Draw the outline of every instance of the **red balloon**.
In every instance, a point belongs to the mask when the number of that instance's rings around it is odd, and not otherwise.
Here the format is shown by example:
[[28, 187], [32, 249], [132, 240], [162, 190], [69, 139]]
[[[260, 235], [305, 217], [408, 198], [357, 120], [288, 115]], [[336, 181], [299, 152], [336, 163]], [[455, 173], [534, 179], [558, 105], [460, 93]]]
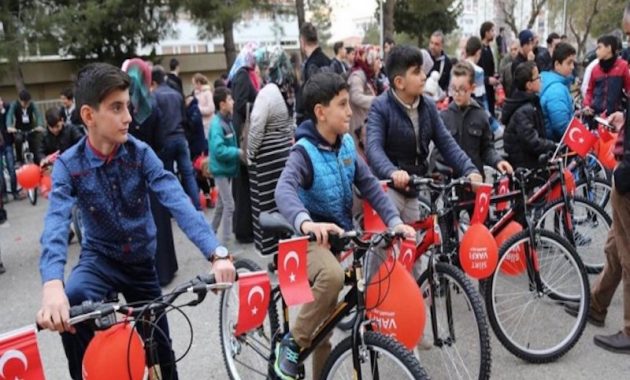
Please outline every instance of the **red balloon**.
[[375, 330], [393, 337], [409, 349], [413, 349], [419, 342], [422, 337], [426, 318], [424, 301], [420, 290], [415, 280], [401, 263], [390, 258], [380, 265], [379, 271], [372, 276], [366, 292], [366, 306], [368, 318], [372, 319]]
[[41, 170], [39, 166], [35, 164], [26, 164], [16, 171], [17, 181], [19, 185], [23, 188], [27, 189], [31, 189], [35, 188], [39, 185], [41, 176]]
[[[514, 276], [518, 276], [526, 270], [526, 265], [525, 252], [522, 244], [505, 253], [507, 256], [500, 266], [501, 272], [507, 275]], [[496, 237], [497, 246], [501, 247], [505, 241], [506, 241], [516, 234], [523, 230], [522, 226], [518, 223], [512, 220]]]
[[211, 202], [215, 205], [217, 204], [219, 195], [218, 186], [217, 188], [216, 186], [212, 188], [210, 195]]
[[85, 352], [83, 360], [83, 380], [107, 380], [111, 379], [130, 380], [142, 380], [145, 372], [145, 355], [142, 340], [136, 331], [127, 323], [122, 323], [114, 326], [104, 331], [97, 332], [94, 337], [90, 342]]
[[465, 234], [460, 243], [459, 252], [459, 258], [462, 269], [470, 276], [476, 279], [483, 279], [489, 277], [495, 271], [498, 260], [498, 249], [496, 241], [486, 226], [479, 224], [473, 224]]

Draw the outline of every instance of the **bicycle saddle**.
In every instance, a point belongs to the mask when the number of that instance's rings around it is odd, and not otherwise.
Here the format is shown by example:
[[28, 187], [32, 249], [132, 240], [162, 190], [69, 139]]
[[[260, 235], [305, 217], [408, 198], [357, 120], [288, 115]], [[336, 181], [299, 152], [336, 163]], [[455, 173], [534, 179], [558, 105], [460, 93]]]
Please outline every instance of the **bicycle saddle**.
[[259, 217], [259, 221], [262, 229], [271, 233], [279, 236], [288, 238], [295, 234], [293, 226], [278, 212], [261, 212]]

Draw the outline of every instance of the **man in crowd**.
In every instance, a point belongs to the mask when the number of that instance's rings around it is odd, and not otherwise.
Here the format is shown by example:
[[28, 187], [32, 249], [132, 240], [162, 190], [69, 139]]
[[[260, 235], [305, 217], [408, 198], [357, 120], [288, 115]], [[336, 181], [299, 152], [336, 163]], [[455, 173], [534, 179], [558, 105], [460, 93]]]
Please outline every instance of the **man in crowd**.
[[495, 76], [496, 72], [495, 65], [495, 58], [490, 44], [494, 41], [495, 35], [494, 23], [487, 21], [480, 26], [480, 37], [483, 45], [480, 59], [477, 64], [484, 70], [484, 83], [486, 91], [486, 96], [488, 104], [488, 110], [492, 118], [495, 116], [495, 86], [499, 85], [499, 80]]
[[519, 64], [529, 61], [535, 61], [535, 55], [533, 51], [535, 46], [534, 35], [530, 30], [526, 29], [520, 32], [518, 37], [520, 44], [519, 51], [517, 55], [512, 63], [511, 70], [512, 77], [514, 77], [515, 71]]
[[553, 32], [548, 37], [546, 41], [547, 43], [547, 48], [545, 49], [539, 46], [536, 56], [536, 63], [538, 68], [541, 73], [545, 71], [553, 71], [554, 67], [552, 60], [553, 53], [555, 48], [557, 44], [561, 42], [561, 38], [557, 33]]
[[432, 71], [437, 71], [440, 75], [439, 83], [440, 87], [443, 91], [447, 91], [450, 81], [450, 74], [452, 69], [452, 65], [450, 59], [443, 50], [444, 34], [438, 30], [431, 35], [429, 43], [429, 51], [433, 60], [434, 64]]
[[346, 50], [342, 41], [337, 41], [333, 46], [333, 50], [335, 55], [332, 60], [331, 67], [334, 72], [345, 77], [347, 77], [348, 68], [345, 63], [346, 57]]

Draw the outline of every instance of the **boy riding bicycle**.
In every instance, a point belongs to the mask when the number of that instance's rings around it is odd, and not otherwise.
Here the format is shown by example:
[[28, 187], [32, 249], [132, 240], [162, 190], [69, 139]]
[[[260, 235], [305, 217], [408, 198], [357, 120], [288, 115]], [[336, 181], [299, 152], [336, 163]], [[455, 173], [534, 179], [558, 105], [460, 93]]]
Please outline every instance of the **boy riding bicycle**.
[[[280, 213], [292, 223], [296, 231], [303, 234], [314, 233], [318, 242], [308, 244], [308, 278], [312, 286], [314, 301], [301, 308], [291, 333], [287, 334], [276, 348], [275, 372], [281, 379], [295, 379], [298, 371], [297, 359], [300, 349], [310, 347], [312, 335], [316, 329], [334, 309], [344, 282], [344, 273], [336, 257], [332, 254], [327, 245], [329, 232], [338, 233], [353, 229], [352, 215], [353, 183], [357, 187], [391, 229], [414, 236], [415, 232], [412, 227], [404, 225], [392, 202], [387, 198], [378, 181], [371, 173], [365, 162], [357, 156], [353, 138], [348, 134], [351, 111], [349, 104], [348, 85], [340, 75], [332, 73], [320, 73], [315, 75], [304, 85], [303, 94], [306, 113], [309, 119], [301, 124], [297, 130], [295, 138], [297, 142], [291, 153], [277, 185], [275, 197]], [[313, 352], [313, 379], [319, 379], [325, 359], [330, 355], [331, 343], [327, 340]]]
[[[150, 211], [148, 194], [151, 190], [163, 205], [168, 208], [186, 234], [212, 263], [212, 269], [219, 283], [234, 281], [234, 268], [225, 249], [220, 247], [213, 232], [201, 213], [196, 211], [174, 175], [166, 171], [154, 152], [145, 144], [127, 134], [131, 117], [128, 109], [130, 80], [126, 73], [111, 65], [99, 63], [86, 66], [78, 73], [75, 94], [80, 116], [88, 130], [88, 135], [58, 158], [52, 171], [53, 189], [49, 197], [50, 202], [41, 239], [42, 250], [40, 269], [43, 285], [42, 306], [37, 315], [37, 322], [41, 327], [60, 332], [68, 361], [71, 378], [77, 380], [82, 378], [82, 361], [85, 350], [93, 335], [91, 328], [82, 325], [68, 326], [69, 306], [81, 304], [85, 300], [101, 301], [113, 292], [121, 292], [127, 302], [147, 301], [160, 297], [161, 293], [155, 268], [156, 229]], [[64, 268], [66, 261], [71, 209], [76, 202], [81, 211], [85, 230], [80, 259], [68, 279], [64, 283]], [[166, 318], [158, 318], [157, 325], [165, 334], [155, 333], [162, 378], [177, 379]]]

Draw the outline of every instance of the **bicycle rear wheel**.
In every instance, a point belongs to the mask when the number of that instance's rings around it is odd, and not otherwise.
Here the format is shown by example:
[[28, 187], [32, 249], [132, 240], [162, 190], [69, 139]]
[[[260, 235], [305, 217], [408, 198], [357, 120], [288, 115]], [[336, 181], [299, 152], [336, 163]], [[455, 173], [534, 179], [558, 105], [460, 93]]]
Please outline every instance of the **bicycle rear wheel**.
[[[588, 278], [582, 262], [574, 249], [567, 240], [550, 231], [535, 229], [534, 234], [534, 247], [530, 241], [530, 230], [522, 231], [506, 241], [500, 249], [500, 257], [496, 271], [486, 282], [486, 307], [490, 323], [499, 341], [512, 353], [518, 357], [533, 363], [544, 363], [553, 361], [564, 355], [577, 343], [585, 327], [590, 298]], [[566, 314], [563, 306], [568, 303], [578, 304], [578, 318]], [[535, 280], [539, 276], [542, 287]]]
[[[362, 374], [361, 380], [378, 379], [415, 379], [419, 380], [430, 379], [414, 355], [403, 346], [392, 338], [373, 331], [367, 331], [363, 336], [363, 343], [359, 350]], [[326, 362], [322, 375], [322, 379], [328, 380], [351, 379], [357, 379], [354, 369], [352, 351], [352, 336], [346, 338], [337, 345]]]
[[612, 193], [612, 186], [610, 181], [599, 178], [593, 178], [589, 184], [584, 180], [579, 181], [576, 185], [575, 195], [594, 202], [605, 210], [608, 215], [612, 215], [612, 206], [610, 202], [610, 198]]
[[[605, 259], [603, 252], [603, 248], [605, 244], [612, 225], [612, 221], [609, 215], [599, 206], [595, 203], [586, 199], [579, 197], [575, 197], [571, 202], [572, 213], [571, 220], [575, 247], [588, 273], [593, 274], [599, 273], [603, 270]], [[566, 238], [568, 230], [566, 224], [565, 210], [566, 206], [563, 199], [560, 199], [546, 206], [546, 208], [537, 224], [537, 228], [553, 231]]]
[[[426, 323], [424, 339], [432, 339], [433, 343], [431, 349], [420, 352], [424, 363], [433, 378], [442, 379], [489, 379], [491, 371], [491, 351], [489, 331], [482, 299], [471, 282], [460, 269], [445, 263], [437, 263], [434, 268], [433, 279], [429, 278], [429, 271], [424, 271], [418, 280], [419, 285], [426, 303], [430, 323]], [[426, 330], [435, 327], [437, 335], [432, 331]]]
[[[272, 314], [276, 312], [275, 305], [270, 301], [267, 317], [261, 327], [239, 336], [234, 335], [235, 328], [238, 318], [239, 303], [238, 286], [235, 285], [230, 289], [223, 292], [220, 301], [219, 321], [220, 331], [221, 347], [226, 368], [230, 379], [235, 380], [243, 380], [266, 379], [268, 375], [270, 359], [272, 351], [273, 330], [271, 324]], [[261, 270], [260, 266], [249, 260], [243, 259], [235, 262], [235, 267], [238, 273], [253, 272]]]

